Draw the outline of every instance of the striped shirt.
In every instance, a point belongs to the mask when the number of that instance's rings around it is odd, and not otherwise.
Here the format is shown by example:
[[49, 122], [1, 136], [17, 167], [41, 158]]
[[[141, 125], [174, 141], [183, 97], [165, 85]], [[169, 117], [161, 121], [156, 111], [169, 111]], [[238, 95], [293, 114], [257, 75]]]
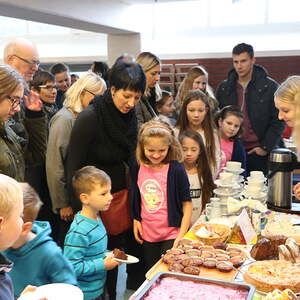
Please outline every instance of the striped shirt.
[[64, 254], [69, 259], [73, 266], [77, 277], [78, 283], [84, 294], [84, 300], [88, 300], [93, 299], [103, 294], [106, 277], [106, 271], [103, 259], [107, 250], [107, 236], [105, 228], [100, 218], [97, 221], [83, 216], [78, 211], [66, 236], [64, 246]]

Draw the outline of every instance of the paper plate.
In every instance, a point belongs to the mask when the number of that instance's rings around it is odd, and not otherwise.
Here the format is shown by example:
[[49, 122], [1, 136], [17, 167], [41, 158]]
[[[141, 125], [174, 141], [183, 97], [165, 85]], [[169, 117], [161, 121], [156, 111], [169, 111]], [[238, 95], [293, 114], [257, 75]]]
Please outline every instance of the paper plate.
[[119, 258], [113, 258], [113, 260], [114, 260], [121, 263], [130, 264], [138, 263], [139, 261], [140, 260], [136, 257], [131, 255], [126, 254], [127, 256], [127, 260], [117, 259]]
[[47, 298], [47, 300], [64, 300], [68, 299], [77, 300], [82, 300], [84, 299], [83, 292], [77, 287], [73, 285], [64, 283], [54, 283], [50, 284], [44, 285], [37, 287], [37, 288], [34, 292], [30, 292], [26, 293], [17, 299], [20, 300], [38, 300], [42, 298]]

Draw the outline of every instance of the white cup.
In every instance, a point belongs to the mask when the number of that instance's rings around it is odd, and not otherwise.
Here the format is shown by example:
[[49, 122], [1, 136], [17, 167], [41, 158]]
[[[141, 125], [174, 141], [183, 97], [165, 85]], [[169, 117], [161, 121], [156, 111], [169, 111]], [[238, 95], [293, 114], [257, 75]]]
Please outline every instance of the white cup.
[[233, 174], [225, 172], [221, 172], [219, 176], [221, 184], [225, 185], [227, 184], [231, 184], [233, 181]]
[[250, 177], [254, 179], [255, 177], [255, 179], [259, 179], [263, 180], [265, 179], [264, 174], [262, 171], [251, 171], [250, 173]]
[[241, 168], [241, 162], [231, 161], [227, 161], [226, 166], [227, 169], [232, 170], [240, 170]]
[[247, 183], [248, 187], [256, 187], [260, 189], [260, 190], [262, 189], [264, 185], [264, 181], [260, 179], [255, 179], [257, 178], [251, 179], [252, 178], [248, 179]]
[[247, 191], [247, 195], [248, 197], [259, 198], [261, 195], [261, 189], [255, 186], [248, 186], [246, 190]]

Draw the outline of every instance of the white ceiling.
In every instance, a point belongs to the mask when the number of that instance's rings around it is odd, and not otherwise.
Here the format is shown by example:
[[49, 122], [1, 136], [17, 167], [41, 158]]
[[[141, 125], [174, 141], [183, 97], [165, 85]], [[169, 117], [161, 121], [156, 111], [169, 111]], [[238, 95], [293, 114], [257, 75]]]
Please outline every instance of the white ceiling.
[[122, 0], [120, 1], [125, 3], [132, 4], [149, 4], [153, 3], [170, 2], [177, 2], [182, 1], [180, 2], [189, 1], [191, 0]]

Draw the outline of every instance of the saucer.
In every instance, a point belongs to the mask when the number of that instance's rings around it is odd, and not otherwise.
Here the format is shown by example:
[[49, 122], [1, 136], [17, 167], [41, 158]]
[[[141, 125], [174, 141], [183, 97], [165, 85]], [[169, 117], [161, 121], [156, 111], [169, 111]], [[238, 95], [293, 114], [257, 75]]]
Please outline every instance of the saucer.
[[234, 196], [236, 195], [240, 192], [235, 189], [228, 189], [228, 190], [225, 188], [217, 188], [213, 190], [214, 194], [217, 194], [215, 195], [223, 197]]
[[239, 185], [235, 182], [237, 181], [226, 184], [223, 184], [220, 179], [218, 179], [214, 181], [215, 184], [220, 187], [229, 188], [233, 188], [235, 189], [239, 187]]
[[246, 170], [242, 168], [238, 169], [230, 169], [226, 167], [223, 168], [223, 169], [228, 172], [231, 173], [238, 175], [244, 172]]
[[264, 182], [268, 179], [266, 177], [260, 178], [254, 178], [249, 176], [249, 177], [246, 178], [248, 182], [250, 180], [251, 181]]
[[266, 197], [267, 195], [267, 193], [265, 192], [260, 192], [260, 195], [255, 197], [248, 194], [246, 190], [245, 189], [242, 193], [242, 195], [248, 198], [255, 199], [262, 199]]

